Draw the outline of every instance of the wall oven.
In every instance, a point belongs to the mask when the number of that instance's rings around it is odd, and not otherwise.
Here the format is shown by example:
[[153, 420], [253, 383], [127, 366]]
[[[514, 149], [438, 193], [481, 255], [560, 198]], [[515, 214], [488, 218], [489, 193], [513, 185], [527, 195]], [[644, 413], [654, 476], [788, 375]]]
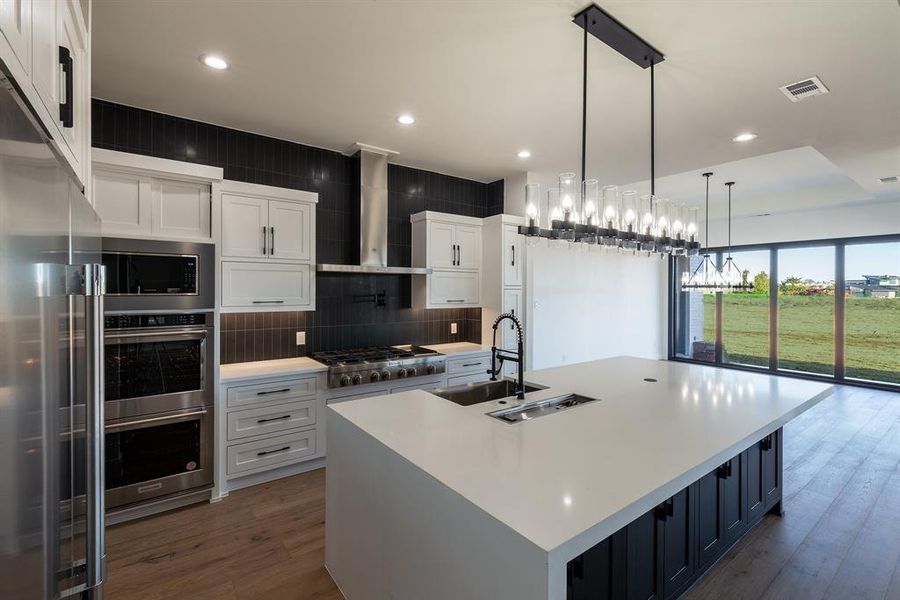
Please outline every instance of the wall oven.
[[110, 312], [134, 311], [187, 310], [214, 309], [214, 244], [208, 243], [102, 238], [102, 262], [106, 266], [107, 278], [106, 310]]
[[195, 313], [133, 314], [106, 315], [105, 320], [105, 335], [104, 374], [106, 419], [113, 419], [214, 405], [212, 345], [214, 341], [213, 311]]

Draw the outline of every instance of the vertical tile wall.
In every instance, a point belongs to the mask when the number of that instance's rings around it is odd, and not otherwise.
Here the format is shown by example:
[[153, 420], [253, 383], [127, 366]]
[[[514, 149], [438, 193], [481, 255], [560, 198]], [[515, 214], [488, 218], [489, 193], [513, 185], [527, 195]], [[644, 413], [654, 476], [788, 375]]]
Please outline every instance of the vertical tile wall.
[[[335, 152], [95, 99], [92, 104], [92, 144], [96, 147], [222, 167], [227, 179], [317, 192], [317, 261], [325, 263], [356, 263], [359, 257], [358, 161]], [[227, 314], [222, 316], [222, 363], [300, 356], [309, 352], [379, 344], [422, 344], [455, 341], [480, 341], [481, 309], [420, 310], [411, 308], [409, 275], [342, 275], [317, 273], [317, 312]], [[397, 165], [389, 165], [388, 255], [391, 266], [409, 266], [411, 258], [410, 214], [427, 209], [483, 218], [503, 211], [503, 180], [488, 184]], [[385, 291], [386, 307], [363, 302], [360, 297]], [[295, 331], [306, 331], [306, 346], [295, 344]], [[457, 322], [458, 334], [450, 335], [450, 323]]]

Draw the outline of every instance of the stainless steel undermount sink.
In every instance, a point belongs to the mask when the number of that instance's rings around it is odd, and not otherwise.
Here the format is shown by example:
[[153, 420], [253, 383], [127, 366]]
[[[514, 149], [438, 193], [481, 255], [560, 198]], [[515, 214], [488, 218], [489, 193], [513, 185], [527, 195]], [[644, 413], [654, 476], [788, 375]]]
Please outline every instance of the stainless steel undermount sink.
[[[431, 393], [462, 406], [469, 406], [480, 403], [507, 398], [515, 396], [515, 381], [505, 379], [501, 380], [471, 383], [435, 390]], [[524, 388], [525, 394], [546, 388], [526, 384]]]
[[487, 413], [487, 415], [510, 423], [517, 423], [549, 415], [581, 405], [597, 401], [598, 399], [575, 394], [566, 394], [546, 399], [522, 404]]

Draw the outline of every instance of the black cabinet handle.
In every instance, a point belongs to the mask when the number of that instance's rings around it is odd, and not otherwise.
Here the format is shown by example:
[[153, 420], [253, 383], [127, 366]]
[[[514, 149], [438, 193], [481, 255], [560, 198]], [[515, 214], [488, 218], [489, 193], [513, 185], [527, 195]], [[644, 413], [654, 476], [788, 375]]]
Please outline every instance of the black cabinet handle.
[[257, 392], [256, 395], [259, 396], [263, 396], [272, 394], [288, 392], [291, 391], [291, 388], [284, 388], [282, 389], [265, 391]]
[[261, 457], [264, 456], [277, 453], [283, 452], [288, 450], [292, 447], [290, 446], [285, 446], [283, 447], [275, 450], [263, 451], [257, 453], [257, 456]]
[[669, 499], [666, 503], [666, 516], [669, 517], [673, 517], [674, 515], [674, 497]]
[[468, 367], [477, 366], [481, 364], [480, 362], [475, 362], [477, 363], [466, 363], [461, 366], [463, 367]]
[[732, 474], [732, 470], [731, 461], [728, 461], [717, 468], [716, 472], [718, 478], [723, 479], [728, 479]]
[[279, 417], [259, 419], [256, 423], [260, 424], [277, 421], [281, 421], [286, 419], [290, 419], [290, 415], [284, 415]]
[[64, 128], [72, 128], [74, 125], [74, 79], [73, 75], [74, 69], [74, 63], [70, 50], [62, 46], [59, 46], [59, 63], [65, 76], [65, 84], [64, 89], [65, 97], [65, 101], [60, 103], [59, 108], [59, 118]]
[[512, 245], [511, 247], [512, 255], [511, 266], [515, 266], [515, 245]]
[[271, 238], [270, 243], [270, 255], [274, 255], [275, 243], [275, 231], [274, 227], [270, 227], [270, 234]]
[[262, 229], [263, 241], [262, 254], [265, 256], [268, 252], [267, 234], [267, 230], [266, 226], [263, 226]]
[[772, 434], [767, 436], [767, 437], [760, 441], [760, 447], [762, 451], [768, 451], [772, 449], [773, 445], [772, 438]]
[[461, 245], [457, 244], [457, 266], [461, 266]]
[[667, 507], [668, 501], [665, 501], [656, 507], [655, 511], [655, 515], [657, 520], [665, 522], [667, 519]]

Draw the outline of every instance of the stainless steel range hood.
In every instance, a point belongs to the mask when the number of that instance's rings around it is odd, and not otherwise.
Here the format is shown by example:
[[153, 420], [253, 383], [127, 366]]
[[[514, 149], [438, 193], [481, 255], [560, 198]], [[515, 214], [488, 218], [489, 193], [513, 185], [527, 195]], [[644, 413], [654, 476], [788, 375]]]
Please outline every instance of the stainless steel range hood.
[[387, 166], [389, 157], [398, 153], [393, 151], [358, 143], [352, 147], [348, 153], [359, 153], [360, 163], [360, 265], [338, 264], [317, 264], [317, 270], [321, 272], [383, 274], [431, 274], [431, 268], [397, 267], [388, 266], [387, 261], [388, 193], [387, 185], [388, 181]]

